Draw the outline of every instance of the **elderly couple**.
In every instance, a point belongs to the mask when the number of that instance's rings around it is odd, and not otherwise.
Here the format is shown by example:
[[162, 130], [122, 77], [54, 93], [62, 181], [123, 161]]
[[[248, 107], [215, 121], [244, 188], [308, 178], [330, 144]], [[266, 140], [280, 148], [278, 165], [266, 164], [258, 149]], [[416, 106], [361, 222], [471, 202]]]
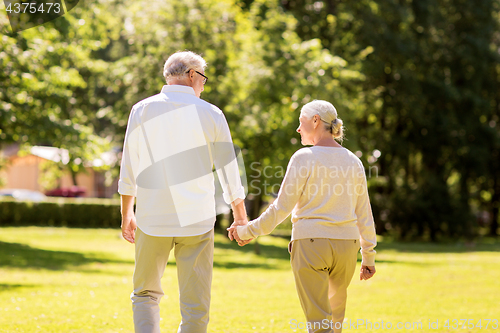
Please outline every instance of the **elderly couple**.
[[172, 54], [166, 62], [163, 73], [167, 83], [158, 94], [141, 101], [132, 107], [124, 142], [118, 191], [121, 195], [122, 233], [124, 238], [135, 245], [135, 265], [132, 298], [135, 332], [160, 332], [159, 302], [163, 295], [161, 280], [171, 250], [174, 249], [179, 283], [181, 319], [178, 333], [207, 333], [213, 263], [215, 208], [213, 167], [217, 172], [223, 191], [224, 200], [232, 207], [235, 222], [228, 230], [230, 239], [244, 245], [260, 235], [268, 234], [291, 213], [293, 228], [289, 251], [298, 294], [307, 322], [309, 332], [341, 332], [345, 311], [348, 286], [353, 276], [360, 247], [362, 256], [360, 279], [367, 280], [375, 274], [374, 264], [376, 237], [363, 165], [357, 157], [334, 140], [343, 138], [343, 126], [333, 105], [325, 101], [314, 101], [304, 105], [300, 113], [298, 130], [303, 145], [312, 146], [298, 150], [291, 158], [277, 198], [259, 218], [248, 223], [244, 203], [245, 193], [241, 182], [229, 128], [223, 113], [219, 108], [201, 99], [200, 95], [208, 79], [205, 75], [206, 62], [201, 56], [189, 51]]

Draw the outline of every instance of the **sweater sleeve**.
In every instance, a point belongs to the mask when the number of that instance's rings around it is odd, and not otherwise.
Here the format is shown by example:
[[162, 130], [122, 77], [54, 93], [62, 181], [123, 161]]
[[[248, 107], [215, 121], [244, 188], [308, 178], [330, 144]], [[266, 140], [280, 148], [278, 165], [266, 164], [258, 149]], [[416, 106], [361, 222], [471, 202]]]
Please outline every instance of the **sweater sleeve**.
[[271, 233], [277, 225], [283, 221], [293, 210], [304, 190], [305, 185], [309, 176], [309, 171], [306, 164], [299, 162], [304, 159], [298, 158], [295, 154], [290, 161], [277, 197], [275, 200], [260, 217], [252, 221], [246, 225], [237, 227], [238, 236], [243, 240], [254, 238]]
[[366, 178], [363, 167], [360, 173], [359, 171], [358, 184], [356, 188], [357, 201], [355, 211], [357, 218], [357, 226], [359, 230], [361, 247], [362, 261], [362, 265], [371, 266], [375, 266], [375, 256], [376, 252], [374, 249], [377, 243], [373, 216], [369, 199]]

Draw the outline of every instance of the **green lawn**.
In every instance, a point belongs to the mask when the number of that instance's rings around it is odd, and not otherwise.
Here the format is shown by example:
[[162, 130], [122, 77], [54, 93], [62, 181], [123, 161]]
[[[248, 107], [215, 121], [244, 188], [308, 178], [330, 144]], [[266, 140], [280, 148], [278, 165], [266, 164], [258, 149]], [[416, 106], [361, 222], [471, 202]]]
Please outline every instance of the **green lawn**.
[[[120, 231], [107, 229], [27, 228], [0, 228], [0, 332], [133, 332], [130, 296], [133, 268], [133, 246], [120, 238]], [[401, 332], [500, 332], [500, 243], [491, 241], [467, 248], [462, 244], [411, 244], [379, 242], [377, 259], [377, 273], [373, 279], [361, 282], [356, 275], [351, 284], [346, 316], [347, 323], [358, 323], [347, 328], [343, 332], [377, 332], [389, 330]], [[240, 248], [221, 235], [216, 235], [216, 244], [210, 325], [209, 332], [305, 332], [297, 327], [304, 321], [296, 293], [287, 250], [287, 239], [274, 237], [259, 238], [262, 253], [259, 257], [253, 253], [253, 244]], [[163, 277], [165, 296], [161, 301], [162, 332], [175, 332], [180, 320], [175, 263], [172, 257]], [[470, 319], [465, 325], [478, 326], [480, 319], [482, 328], [461, 329], [465, 319]], [[436, 327], [436, 321], [439, 329], [429, 329], [430, 321]], [[450, 319], [448, 328], [443, 326]]]

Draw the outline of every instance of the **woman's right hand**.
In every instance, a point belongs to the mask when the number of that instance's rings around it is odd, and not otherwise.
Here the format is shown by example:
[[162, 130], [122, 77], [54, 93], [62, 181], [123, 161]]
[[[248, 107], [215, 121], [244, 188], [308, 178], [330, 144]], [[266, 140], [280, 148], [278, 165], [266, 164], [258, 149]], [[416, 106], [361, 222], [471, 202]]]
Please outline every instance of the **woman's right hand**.
[[231, 228], [227, 228], [228, 232], [228, 236], [231, 240], [235, 239], [239, 246], [243, 246], [249, 243], [252, 239], [246, 240], [241, 240], [238, 235], [237, 230], [237, 226], [245, 225], [249, 222], [245, 220], [246, 221], [236, 221], [229, 227]]

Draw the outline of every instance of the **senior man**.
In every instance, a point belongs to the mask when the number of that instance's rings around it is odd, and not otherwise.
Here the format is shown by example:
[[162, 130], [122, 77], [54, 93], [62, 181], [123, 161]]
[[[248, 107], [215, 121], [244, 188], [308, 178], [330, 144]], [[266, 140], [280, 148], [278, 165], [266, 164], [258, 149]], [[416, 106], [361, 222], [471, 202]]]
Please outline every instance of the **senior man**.
[[[173, 53], [166, 62], [163, 73], [167, 83], [158, 94], [141, 101], [132, 107], [125, 137], [118, 190], [121, 195], [122, 233], [124, 238], [135, 245], [135, 268], [133, 278], [134, 290], [131, 294], [135, 332], [160, 332], [159, 302], [163, 294], [161, 280], [172, 247], [176, 259], [182, 319], [177, 332], [186, 333], [202, 333], [207, 331], [213, 263], [215, 209], [213, 165], [217, 171], [226, 203], [231, 204], [236, 224], [247, 224], [244, 202], [245, 192], [241, 182], [233, 144], [227, 122], [221, 110], [199, 98], [208, 79], [204, 73], [206, 62], [202, 57], [190, 51]], [[134, 201], [137, 197], [136, 210], [134, 215]]]

